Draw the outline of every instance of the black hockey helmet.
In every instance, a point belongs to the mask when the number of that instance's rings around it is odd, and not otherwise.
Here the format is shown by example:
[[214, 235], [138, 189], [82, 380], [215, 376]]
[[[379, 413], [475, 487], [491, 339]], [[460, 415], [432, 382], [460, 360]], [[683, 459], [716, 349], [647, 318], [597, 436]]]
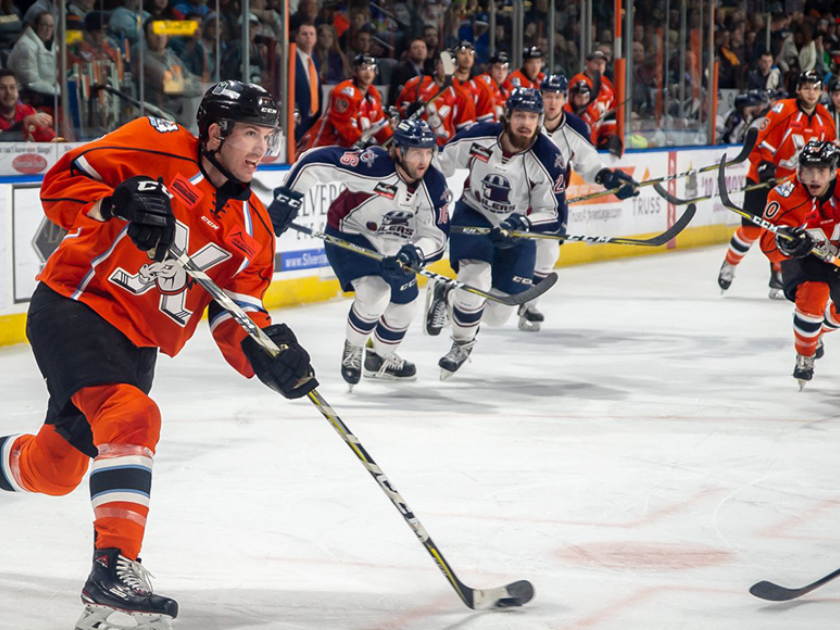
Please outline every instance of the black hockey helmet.
[[833, 75], [829, 80], [827, 84], [827, 91], [831, 93], [835, 92], [840, 91], [840, 75]]
[[570, 86], [569, 91], [574, 94], [579, 93], [591, 93], [591, 87], [587, 81], [582, 78], [574, 83]]
[[280, 115], [278, 105], [269, 92], [260, 86], [236, 81], [223, 81], [208, 89], [201, 101], [198, 109], [197, 118], [200, 140], [206, 142], [210, 125], [215, 122], [221, 126], [223, 138], [232, 131], [233, 123], [239, 122], [278, 129]]
[[354, 70], [361, 66], [366, 65], [371, 65], [377, 68], [377, 63], [375, 58], [371, 55], [363, 53], [358, 53], [360, 54], [355, 55], [352, 61], [352, 66], [353, 70]]
[[488, 62], [491, 66], [495, 64], [502, 64], [509, 65], [510, 61], [508, 54], [502, 51], [501, 52], [497, 52], [490, 57]]
[[819, 84], [822, 88], [822, 80], [819, 74], [814, 70], [802, 72], [798, 75], [796, 82], [796, 89], [803, 85], [808, 85]]
[[523, 60], [532, 59], [541, 59], [544, 57], [542, 49], [537, 46], [532, 46], [524, 48], [523, 53]]
[[833, 142], [811, 139], [800, 152], [798, 160], [799, 169], [806, 167], [826, 167], [833, 171], [837, 169], [838, 159], [840, 156], [840, 150]]
[[745, 93], [737, 95], [734, 103], [737, 108], [760, 105], [769, 105], [770, 101], [769, 95], [766, 90], [754, 89]]

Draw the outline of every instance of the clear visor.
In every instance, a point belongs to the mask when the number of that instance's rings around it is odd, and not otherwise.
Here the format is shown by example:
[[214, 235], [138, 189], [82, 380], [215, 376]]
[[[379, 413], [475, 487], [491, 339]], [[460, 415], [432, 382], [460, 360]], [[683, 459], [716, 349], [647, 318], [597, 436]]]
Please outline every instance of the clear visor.
[[246, 123], [236, 123], [231, 131], [225, 138], [225, 142], [230, 148], [261, 160], [266, 157], [279, 157], [282, 149], [282, 129], [278, 127], [259, 126]]

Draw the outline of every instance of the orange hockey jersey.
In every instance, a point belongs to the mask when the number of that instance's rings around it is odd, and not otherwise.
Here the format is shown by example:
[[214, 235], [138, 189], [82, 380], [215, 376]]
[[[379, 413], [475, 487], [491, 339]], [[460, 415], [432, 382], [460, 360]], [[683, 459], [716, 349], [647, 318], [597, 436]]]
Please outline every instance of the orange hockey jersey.
[[[427, 112], [422, 116], [429, 124], [436, 136], [438, 144], [442, 146], [459, 131], [476, 122], [475, 109], [472, 99], [462, 88], [455, 86], [454, 81], [452, 86], [448, 87], [443, 94], [428, 105]], [[441, 90], [431, 76], [413, 77], [405, 86], [400, 94], [397, 104], [403, 117], [408, 117], [408, 110], [412, 103], [418, 102], [427, 103]]]
[[489, 122], [495, 120], [495, 116], [494, 103], [491, 94], [486, 90], [479, 86], [478, 78], [471, 78], [467, 81], [461, 81], [457, 78], [453, 76], [453, 85], [462, 89], [472, 98], [477, 122]]
[[776, 103], [766, 115], [761, 125], [755, 147], [749, 157], [751, 163], [748, 178], [755, 182], [759, 181], [757, 169], [762, 160], [776, 164], [776, 178], [781, 179], [795, 173], [798, 153], [811, 139], [834, 141], [837, 137], [836, 130], [831, 116], [821, 104], [817, 104], [814, 113], [809, 116], [800, 109], [796, 99], [785, 99]]
[[488, 120], [499, 122], [504, 113], [506, 97], [502, 90], [489, 73], [484, 73], [475, 78], [476, 83], [481, 90], [486, 92], [489, 99], [492, 104], [493, 118]]
[[[593, 93], [591, 101], [584, 111], [577, 114], [590, 126], [592, 133], [592, 143], [597, 147], [602, 136], [615, 133], [615, 122], [608, 123], [611, 129], [605, 131], [601, 129], [605, 116], [616, 109], [616, 94], [615, 89], [608, 77], [602, 76], [600, 82], [600, 89], [597, 95]], [[595, 88], [593, 80], [584, 73], [578, 73], [570, 80], [570, 85], [574, 85], [581, 81], [585, 81], [589, 85], [591, 90]], [[565, 109], [571, 113], [576, 113], [568, 102]]]
[[[199, 166], [198, 139], [175, 123], [147, 116], [127, 124], [100, 139], [68, 151], [45, 175], [40, 196], [47, 218], [69, 232], [48, 261], [39, 279], [65, 297], [83, 302], [140, 347], [155, 347], [174, 357], [193, 334], [204, 311], [213, 300], [173, 259], [158, 263], [136, 247], [127, 235], [127, 223], [117, 218], [102, 223], [87, 214], [96, 201], [111, 195], [116, 186], [129, 178], [142, 175], [162, 180], [172, 195], [171, 203], [176, 220], [175, 245], [187, 251], [196, 263], [263, 328], [271, 323], [261, 300], [272, 279], [274, 267], [274, 236], [266, 209], [249, 187], [227, 184], [219, 190], [208, 181]], [[227, 313], [214, 305], [209, 311], [213, 336], [229, 363], [248, 378], [254, 374], [239, 345], [246, 334]]]
[[392, 131], [382, 106], [380, 94], [374, 86], [369, 86], [366, 94], [362, 93], [353, 80], [347, 80], [334, 87], [330, 93], [328, 109], [304, 136], [301, 143], [303, 150], [315, 147], [336, 145], [349, 148], [362, 139], [365, 131], [373, 126], [381, 127], [373, 136], [381, 144], [391, 137]]
[[500, 87], [506, 96], [509, 96], [513, 89], [520, 87], [525, 88], [530, 88], [539, 89], [542, 81], [545, 77], [544, 72], [539, 73], [535, 81], [530, 80], [521, 68], [510, 73], [503, 85]]
[[[832, 194], [823, 202], [811, 195], [796, 177], [792, 180], [776, 186], [769, 194], [763, 217], [775, 225], [791, 227], [803, 227], [819, 244], [829, 242], [836, 253], [840, 242], [840, 178], [834, 180]], [[775, 235], [771, 232], [764, 230], [761, 239], [762, 250], [773, 263], [788, 258], [778, 250], [775, 241]]]

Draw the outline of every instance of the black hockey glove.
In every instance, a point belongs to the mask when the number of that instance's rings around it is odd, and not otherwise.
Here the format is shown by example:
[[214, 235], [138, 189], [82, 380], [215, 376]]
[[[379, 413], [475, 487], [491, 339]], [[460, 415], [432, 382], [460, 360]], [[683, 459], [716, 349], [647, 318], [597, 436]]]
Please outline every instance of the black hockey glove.
[[612, 169], [604, 168], [595, 175], [595, 182], [603, 186], [608, 190], [615, 189], [619, 189], [615, 194], [618, 199], [623, 200], [639, 195], [638, 183], [628, 174], [618, 169]]
[[274, 199], [268, 208], [268, 212], [273, 225], [274, 233], [278, 237], [286, 231], [297, 216], [302, 206], [304, 195], [285, 186], [281, 186], [274, 190]]
[[792, 258], [802, 258], [808, 255], [814, 247], [816, 243], [813, 237], [800, 227], [794, 227], [790, 228], [781, 228], [780, 232], [794, 239], [790, 240], [778, 233], [775, 238], [776, 244], [781, 253]]
[[530, 222], [526, 216], [517, 213], [513, 213], [501, 222], [499, 226], [493, 228], [490, 233], [491, 240], [495, 246], [504, 249], [512, 247], [517, 244], [517, 238], [504, 233], [514, 231], [527, 231], [530, 227]]
[[175, 219], [171, 206], [171, 195], [164, 185], [161, 178], [157, 181], [145, 176], [137, 176], [124, 181], [115, 188], [111, 197], [103, 198], [100, 205], [100, 213], [106, 221], [114, 217], [129, 222], [127, 233], [138, 249], [147, 252], [155, 249], [155, 260], [160, 263], [164, 260], [175, 238]]
[[776, 166], [774, 163], [767, 161], [761, 161], [757, 168], [757, 173], [759, 178], [759, 182], [763, 183], [768, 181], [774, 179], [776, 175]]
[[[424, 109], [425, 105], [422, 101], [415, 101], [410, 104], [406, 110], [405, 114], [405, 118], [410, 118], [416, 114], [418, 118], [422, 113], [424, 112], [420, 111]], [[416, 112], [420, 112], [419, 114]]]
[[425, 261], [424, 255], [420, 249], [412, 244], [405, 244], [396, 255], [384, 257], [380, 263], [382, 275], [388, 278], [398, 278], [413, 272], [403, 267], [421, 268]]
[[249, 335], [241, 343], [242, 350], [258, 378], [266, 385], [289, 399], [301, 398], [319, 386], [315, 373], [310, 364], [310, 357], [306, 350], [299, 344], [293, 332], [284, 324], [269, 326], [263, 330], [280, 349], [281, 353], [274, 358]]

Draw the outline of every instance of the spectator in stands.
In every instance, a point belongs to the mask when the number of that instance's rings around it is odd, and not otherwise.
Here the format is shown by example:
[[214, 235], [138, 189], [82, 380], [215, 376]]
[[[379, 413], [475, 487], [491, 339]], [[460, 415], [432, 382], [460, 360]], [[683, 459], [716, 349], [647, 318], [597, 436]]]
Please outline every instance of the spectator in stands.
[[140, 37], [140, 27], [149, 15], [149, 11], [138, 11], [139, 0], [122, 0], [123, 4], [112, 11], [108, 24], [109, 31], [121, 42], [126, 38], [131, 46], [137, 43]]
[[649, 113], [653, 109], [654, 101], [652, 89], [656, 81], [656, 73], [654, 64], [646, 57], [643, 43], [635, 40], [632, 44], [633, 64], [633, 73], [634, 79], [633, 84], [632, 107], [634, 111], [643, 115]]
[[317, 43], [317, 34], [315, 26], [312, 22], [301, 23], [298, 29], [295, 38], [297, 49], [297, 56], [295, 74], [295, 105], [300, 117], [300, 122], [295, 131], [295, 137], [298, 141], [310, 128], [322, 111], [322, 99], [321, 80], [316, 62], [313, 58], [314, 49]]
[[68, 64], [80, 63], [103, 62], [116, 63], [120, 54], [118, 45], [106, 35], [106, 30], [108, 23], [108, 14], [101, 11], [90, 11], [85, 17], [83, 38], [78, 42], [68, 46]]
[[421, 37], [415, 37], [410, 41], [406, 56], [406, 61], [397, 68], [392, 75], [389, 89], [388, 102], [389, 107], [395, 105], [400, 94], [406, 83], [412, 78], [424, 75], [424, 65], [428, 57], [428, 52], [425, 40]]
[[337, 32], [332, 24], [322, 24], [317, 27], [317, 43], [314, 49], [313, 56], [316, 66], [319, 70], [319, 77], [322, 84], [338, 84], [350, 77], [351, 71], [347, 58], [338, 46]]
[[[719, 67], [718, 84], [720, 89], [735, 89], [740, 87], [741, 67], [741, 61], [731, 46], [731, 33], [727, 30], [723, 30], [718, 33], [716, 38], [719, 43], [718, 48]], [[678, 60], [679, 55], [673, 55], [672, 60]]]
[[798, 27], [787, 35], [782, 44], [781, 50], [778, 56], [778, 63], [781, 70], [786, 75], [799, 66], [799, 51], [804, 41], [804, 34], [802, 28]]
[[36, 16], [33, 24], [25, 29], [13, 49], [8, 59], [8, 66], [20, 80], [25, 94], [33, 106], [47, 105], [52, 106], [54, 102], [54, 97], [60, 93], [60, 87], [57, 81], [57, 63], [55, 49], [52, 45], [55, 29], [55, 21], [51, 12], [45, 11]]
[[203, 18], [211, 11], [204, 0], [181, 0], [173, 4], [173, 9], [178, 17], [177, 19], [182, 20], [187, 19], [188, 15], [197, 14]]
[[176, 20], [180, 19], [179, 15], [169, 3], [169, 0], [150, 0], [150, 2], [144, 2], [144, 7], [148, 12], [149, 14], [146, 19], [163, 20]]
[[[227, 49], [227, 43], [228, 37], [225, 31], [226, 26], [226, 22], [222, 21], [215, 12], [211, 12], [204, 20], [202, 28], [202, 45], [205, 55], [205, 75], [201, 77], [203, 82], [217, 82], [221, 80], [220, 65]], [[219, 71], [219, 76], [217, 76], [217, 68]], [[221, 29], [217, 36], [217, 32], [220, 28]]]
[[308, 23], [314, 25], [319, 12], [317, 0], [300, 0], [297, 11], [290, 17], [290, 32], [296, 32], [301, 24]]
[[[248, 70], [243, 70], [244, 54], [244, 47], [241, 37], [232, 41], [227, 48], [225, 56], [222, 60], [222, 79], [235, 79], [254, 84], [261, 85], [268, 83], [267, 71], [270, 63], [267, 44], [258, 36], [259, 19], [253, 14], [249, 13], [249, 66]], [[243, 28], [240, 22], [239, 29]]]
[[260, 27], [259, 34], [267, 39], [282, 40], [284, 32], [282, 26], [282, 18], [274, 9], [268, 6], [267, 0], [250, 0], [250, 10], [260, 19]]
[[748, 72], [747, 90], [755, 89], [774, 90], [778, 89], [781, 83], [781, 73], [779, 69], [773, 62], [773, 56], [768, 50], [762, 50], [759, 55], [755, 68]]
[[25, 141], [48, 142], [55, 138], [55, 132], [51, 127], [53, 120], [51, 116], [45, 113], [36, 111], [32, 106], [21, 103], [19, 99], [19, 90], [17, 81], [13, 72], [9, 70], [0, 70], [0, 141]]
[[436, 26], [425, 26], [423, 32], [423, 39], [425, 40], [427, 51], [427, 56], [424, 65], [424, 72], [428, 75], [434, 74], [435, 70], [435, 60], [439, 52], [439, 34]]
[[209, 76], [206, 66], [207, 55], [203, 45], [201, 23], [203, 18], [197, 13], [192, 13], [184, 17], [186, 20], [195, 23], [193, 35], [189, 36], [184, 36], [172, 37], [169, 42], [169, 46], [176, 54], [183, 63], [186, 69], [201, 80], [210, 80], [204, 78]]
[[23, 24], [26, 26], [34, 24], [36, 17], [41, 13], [45, 11], [50, 12], [57, 24], [59, 17], [58, 0], [36, 0], [26, 11], [23, 18]]
[[194, 128], [199, 97], [202, 95], [201, 84], [197, 77], [188, 71], [174, 52], [167, 47], [168, 35], [154, 33], [154, 18], [149, 18], [144, 24], [144, 31], [146, 47], [143, 72], [141, 80], [145, 81], [145, 100], [172, 114], [179, 123], [187, 128]]
[[23, 24], [20, 12], [13, 2], [13, 0], [3, 0], [0, 3], [0, 49], [6, 50], [10, 50], [21, 33], [23, 29]]

